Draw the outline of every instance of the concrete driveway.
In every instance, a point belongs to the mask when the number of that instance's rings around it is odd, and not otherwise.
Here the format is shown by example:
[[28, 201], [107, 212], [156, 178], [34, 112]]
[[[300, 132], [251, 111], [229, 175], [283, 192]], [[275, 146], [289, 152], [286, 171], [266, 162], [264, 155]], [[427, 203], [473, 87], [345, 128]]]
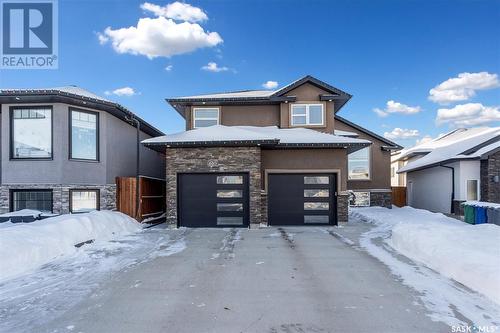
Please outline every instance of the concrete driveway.
[[37, 332], [282, 332], [449, 332], [451, 328], [441, 323], [431, 321], [414, 293], [395, 279], [384, 265], [339, 235], [340, 230], [349, 232], [349, 228], [284, 227], [254, 230], [238, 229], [217, 230], [207, 229], [159, 230], [171, 236], [167, 247], [172, 248], [171, 255], [159, 257], [106, 276], [93, 293], [57, 318], [37, 327]]

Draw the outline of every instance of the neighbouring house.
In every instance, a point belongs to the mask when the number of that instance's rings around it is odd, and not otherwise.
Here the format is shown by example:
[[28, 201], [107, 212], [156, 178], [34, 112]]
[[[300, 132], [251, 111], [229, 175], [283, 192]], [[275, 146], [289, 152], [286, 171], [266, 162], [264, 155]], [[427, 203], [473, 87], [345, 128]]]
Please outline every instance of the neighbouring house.
[[405, 187], [406, 185], [406, 174], [404, 173], [398, 173], [399, 169], [406, 165], [407, 161], [408, 160], [402, 159], [399, 157], [405, 152], [404, 148], [403, 150], [395, 151], [391, 152], [391, 186], [394, 187]]
[[458, 129], [427, 142], [401, 152], [393, 162], [397, 162], [403, 165], [397, 172], [406, 174], [407, 197], [408, 203], [411, 207], [426, 209], [434, 212], [451, 213], [463, 215], [460, 203], [469, 200], [476, 200], [500, 203], [500, 127], [490, 128], [483, 128]]
[[[116, 191], [115, 178], [119, 176], [136, 176], [136, 127], [128, 122], [132, 117], [140, 122], [140, 140], [163, 135], [163, 133], [144, 121], [122, 106], [74, 86], [57, 88], [0, 90], [1, 121], [0, 212], [15, 211], [26, 208], [57, 213], [81, 212], [98, 209], [114, 209], [116, 204]], [[154, 177], [164, 177], [164, 167], [165, 159], [162, 154], [141, 146], [141, 174]]]
[[199, 227], [222, 227], [266, 224], [273, 225], [331, 225], [347, 221], [349, 202], [354, 205], [372, 205], [391, 206], [390, 171], [390, 152], [402, 147], [335, 114], [349, 101], [351, 95], [311, 76], [306, 76], [278, 90], [250, 90], [173, 98], [166, 99], [170, 104], [186, 121], [186, 131], [170, 135], [144, 140], [143, 144], [166, 154], [167, 221], [178, 226]]

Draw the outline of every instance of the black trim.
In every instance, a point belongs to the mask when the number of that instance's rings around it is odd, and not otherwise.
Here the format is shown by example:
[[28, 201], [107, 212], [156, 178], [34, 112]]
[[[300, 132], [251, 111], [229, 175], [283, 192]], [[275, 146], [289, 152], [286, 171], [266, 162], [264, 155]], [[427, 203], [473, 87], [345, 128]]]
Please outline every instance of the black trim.
[[51, 194], [51, 203], [52, 203], [50, 212], [52, 213], [53, 211], [54, 200], [53, 193], [53, 189], [27, 189], [25, 188], [21, 189], [11, 188], [9, 191], [9, 212], [13, 212], [14, 204], [14, 192], [50, 192]]
[[[69, 189], [69, 209], [70, 213], [74, 213], [73, 210], [73, 200], [72, 196], [73, 192], [95, 192], [96, 194], [96, 210], [100, 210], [100, 189], [88, 188], [71, 188], [73, 189]], [[83, 212], [76, 212], [79, 213], [85, 213]]]
[[[364, 133], [374, 137], [375, 138], [387, 144], [395, 149], [403, 149], [403, 147], [369, 130], [351, 122], [344, 118], [337, 115], [335, 115], [335, 120], [338, 120]], [[390, 147], [386, 147], [387, 150]]]
[[[52, 105], [31, 105], [29, 106], [10, 106], [9, 109], [9, 160], [14, 161], [21, 161], [25, 160], [38, 161], [49, 161], [53, 160], [54, 150], [54, 111]], [[13, 116], [14, 110], [21, 110], [32, 109], [34, 108], [43, 108], [52, 110], [51, 111], [51, 157], [30, 157], [26, 158], [18, 157], [14, 157], [13, 145], [14, 141], [14, 134], [13, 130], [14, 120]]]
[[485, 147], [500, 140], [500, 135], [498, 135], [488, 140], [465, 151], [458, 155], [468, 155], [472, 154]]
[[[100, 125], [99, 112], [92, 111], [73, 107], [68, 107], [68, 138], [69, 142], [68, 149], [68, 159], [74, 161], [81, 161], [100, 162]], [[73, 151], [72, 142], [72, 112], [74, 111], [82, 113], [92, 114], [96, 116], [96, 159], [73, 158], [72, 155]]]

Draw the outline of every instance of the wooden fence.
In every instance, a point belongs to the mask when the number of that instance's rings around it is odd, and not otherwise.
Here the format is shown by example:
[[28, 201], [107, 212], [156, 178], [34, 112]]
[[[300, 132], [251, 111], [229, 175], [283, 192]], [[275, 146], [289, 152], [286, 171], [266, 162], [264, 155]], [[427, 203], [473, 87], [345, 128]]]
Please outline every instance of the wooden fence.
[[117, 189], [116, 196], [117, 210], [134, 218], [141, 222], [146, 220], [149, 221], [164, 214], [166, 210], [165, 185], [165, 181], [160, 179], [143, 176], [139, 176], [139, 190], [140, 200], [138, 209], [136, 206], [136, 177], [116, 177], [116, 183]]
[[392, 187], [392, 203], [397, 206], [400, 207], [406, 206], [407, 204], [406, 191], [406, 187], [402, 186], [398, 186], [396, 187]]

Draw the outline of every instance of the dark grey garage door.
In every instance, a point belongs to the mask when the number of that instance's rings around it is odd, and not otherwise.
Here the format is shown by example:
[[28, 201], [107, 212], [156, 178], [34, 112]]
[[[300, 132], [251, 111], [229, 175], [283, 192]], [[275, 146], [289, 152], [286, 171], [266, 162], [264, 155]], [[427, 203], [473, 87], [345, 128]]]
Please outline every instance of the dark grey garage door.
[[179, 218], [179, 225], [187, 227], [247, 227], [249, 223], [248, 194], [248, 175], [239, 173], [223, 173], [218, 174], [214, 173], [206, 174], [180, 174], [178, 177], [178, 192], [179, 204], [178, 208]]
[[270, 174], [268, 177], [268, 216], [270, 225], [329, 225], [336, 224], [337, 219], [336, 208], [336, 184], [337, 180], [335, 174]]

